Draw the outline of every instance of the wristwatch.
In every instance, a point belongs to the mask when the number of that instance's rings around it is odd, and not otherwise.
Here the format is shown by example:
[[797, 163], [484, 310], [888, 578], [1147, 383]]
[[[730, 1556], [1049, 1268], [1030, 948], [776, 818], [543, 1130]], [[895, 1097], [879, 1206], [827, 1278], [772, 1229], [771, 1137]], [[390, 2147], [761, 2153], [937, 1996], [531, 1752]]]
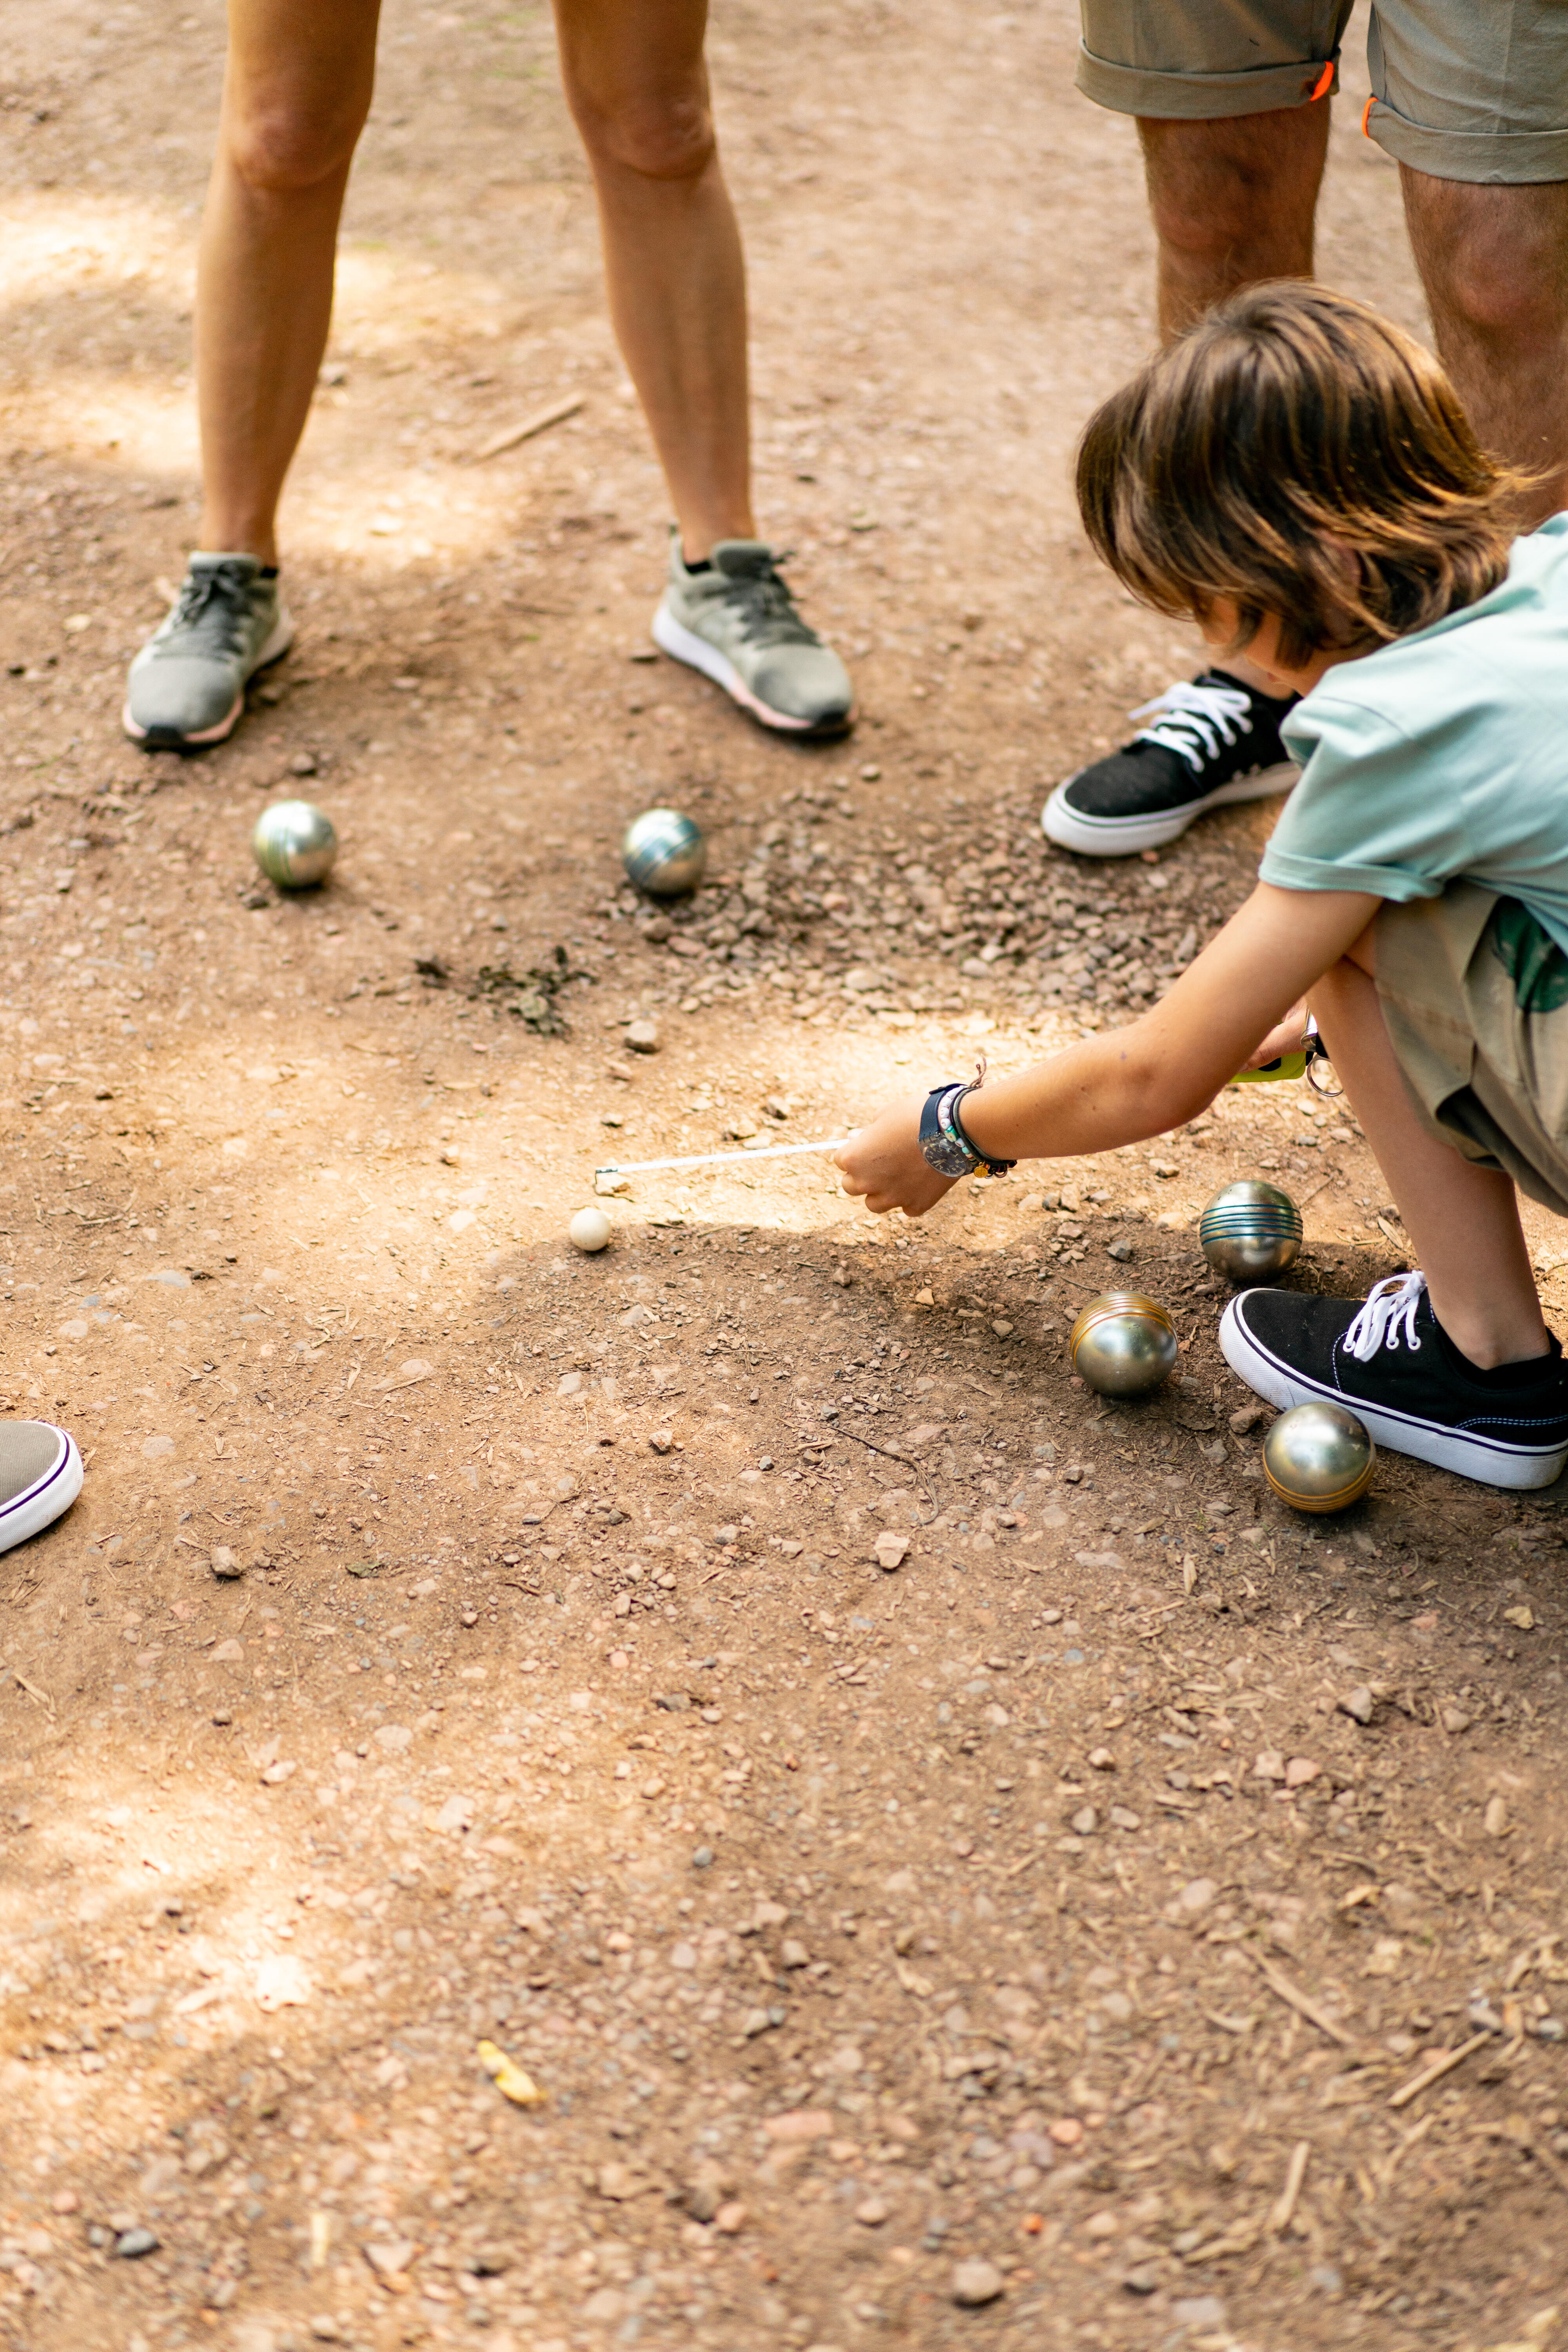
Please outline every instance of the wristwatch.
[[962, 1123], [961, 1104], [966, 1095], [976, 1090], [976, 1082], [947, 1081], [930, 1092], [922, 1108], [919, 1140], [922, 1155], [936, 1172], [955, 1180], [981, 1168], [994, 1178], [1009, 1172], [1016, 1163], [1012, 1160], [996, 1160], [979, 1150], [966, 1135]]

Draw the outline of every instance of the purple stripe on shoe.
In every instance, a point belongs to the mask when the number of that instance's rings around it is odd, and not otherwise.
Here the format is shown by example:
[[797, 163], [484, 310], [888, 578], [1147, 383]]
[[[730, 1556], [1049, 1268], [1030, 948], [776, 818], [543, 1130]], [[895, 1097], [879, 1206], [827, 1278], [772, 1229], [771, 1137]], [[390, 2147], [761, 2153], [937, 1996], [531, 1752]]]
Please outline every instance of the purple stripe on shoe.
[[0, 1507], [0, 1519], [9, 1513], [47, 1493], [51, 1486], [62, 1477], [70, 1464], [70, 1449], [68, 1444], [61, 1449], [59, 1457], [55, 1466], [42, 1481], [24, 1489]]

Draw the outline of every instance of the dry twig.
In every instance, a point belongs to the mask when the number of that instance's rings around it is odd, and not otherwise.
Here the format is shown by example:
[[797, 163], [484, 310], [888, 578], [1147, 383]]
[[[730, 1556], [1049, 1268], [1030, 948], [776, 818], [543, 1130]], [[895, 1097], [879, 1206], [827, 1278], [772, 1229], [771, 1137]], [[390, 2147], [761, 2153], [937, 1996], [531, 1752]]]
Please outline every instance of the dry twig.
[[1457, 2068], [1493, 2038], [1489, 2032], [1483, 2031], [1477, 2033], [1455, 2049], [1432, 2061], [1392, 2095], [1388, 2103], [1392, 2109], [1402, 2108], [1428, 2088]]
[[1310, 2153], [1310, 2143], [1304, 2140], [1298, 2143], [1292, 2151], [1283, 2188], [1268, 2215], [1266, 2226], [1270, 2234], [1280, 2235], [1288, 2229], [1293, 2217]]
[[563, 397], [498, 434], [474, 452], [474, 462], [482, 462], [507, 451], [576, 413], [584, 404], [584, 395], [579, 394]]
[[1268, 1985], [1284, 2002], [1342, 2047], [1353, 2047], [1354, 2038], [1262, 1956], [1255, 1953], [1253, 1957]]

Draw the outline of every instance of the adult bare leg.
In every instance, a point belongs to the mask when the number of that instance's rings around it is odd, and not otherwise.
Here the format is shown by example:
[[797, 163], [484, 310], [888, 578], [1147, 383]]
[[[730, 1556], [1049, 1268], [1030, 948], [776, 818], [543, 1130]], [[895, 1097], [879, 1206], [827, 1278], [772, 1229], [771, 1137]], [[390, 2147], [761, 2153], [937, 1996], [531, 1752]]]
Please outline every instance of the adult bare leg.
[[1160, 336], [1166, 342], [1185, 330], [1204, 310], [1242, 285], [1277, 277], [1311, 277], [1313, 266], [1315, 210], [1324, 166], [1330, 120], [1328, 100], [1292, 108], [1212, 121], [1139, 118], [1151, 215], [1158, 241], [1157, 297]]
[[1527, 529], [1568, 504], [1568, 181], [1530, 184], [1479, 184], [1436, 178], [1402, 164], [1401, 177], [1411, 244], [1426, 289], [1436, 344], [1483, 443], [1502, 457], [1544, 477], [1524, 501], [1521, 519]]
[[554, 0], [565, 90], [588, 155], [596, 190], [611, 319], [664, 467], [687, 561], [701, 562], [718, 540], [752, 538], [745, 278], [739, 229], [719, 161], [703, 56], [707, 0]]
[[[1137, 125], [1143, 153], [1150, 211], [1157, 239], [1157, 317], [1162, 341], [1171, 341], [1215, 302], [1243, 285], [1275, 277], [1310, 277], [1313, 270], [1315, 212], [1326, 156], [1331, 102], [1325, 100], [1299, 107], [1208, 121], [1140, 118]], [[1277, 691], [1244, 655], [1225, 659], [1223, 668], [1259, 693]]]
[[1310, 1000], [1333, 1063], [1393, 1195], [1423, 1270], [1437, 1320], [1462, 1353], [1482, 1369], [1544, 1355], [1549, 1345], [1511, 1180], [1498, 1171], [1479, 1167], [1432, 1136], [1415, 1115], [1389, 1038], [1372, 972], [1374, 943], [1371, 932], [1313, 988]]
[[200, 547], [277, 562], [276, 511], [285, 478], [308, 414], [330, 323], [338, 225], [353, 150], [371, 105], [379, 0], [336, 0], [327, 8], [307, 0], [230, 0], [228, 51], [216, 151], [203, 224], [198, 268], [195, 335], [204, 487]]

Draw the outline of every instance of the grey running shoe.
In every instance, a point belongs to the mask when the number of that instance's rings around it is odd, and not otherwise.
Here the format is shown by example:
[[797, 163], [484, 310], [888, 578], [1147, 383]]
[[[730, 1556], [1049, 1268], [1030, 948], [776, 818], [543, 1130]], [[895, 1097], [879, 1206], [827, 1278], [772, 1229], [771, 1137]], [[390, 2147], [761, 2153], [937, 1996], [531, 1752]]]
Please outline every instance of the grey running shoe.
[[132, 663], [122, 724], [128, 736], [148, 751], [202, 747], [226, 740], [243, 712], [246, 684], [256, 671], [280, 657], [293, 640], [294, 625], [282, 601], [277, 570], [247, 554], [193, 553], [179, 596], [167, 617]]
[[844, 665], [801, 617], [772, 550], [761, 541], [735, 540], [716, 542], [708, 564], [696, 571], [686, 566], [678, 531], [671, 534], [669, 582], [653, 621], [653, 639], [666, 653], [702, 671], [761, 723], [773, 729], [807, 736], [844, 732], [855, 717], [853, 687]]
[[83, 1484], [83, 1469], [75, 1442], [66, 1431], [42, 1422], [0, 1422], [0, 1552], [27, 1539], [60, 1517], [75, 1500]]

